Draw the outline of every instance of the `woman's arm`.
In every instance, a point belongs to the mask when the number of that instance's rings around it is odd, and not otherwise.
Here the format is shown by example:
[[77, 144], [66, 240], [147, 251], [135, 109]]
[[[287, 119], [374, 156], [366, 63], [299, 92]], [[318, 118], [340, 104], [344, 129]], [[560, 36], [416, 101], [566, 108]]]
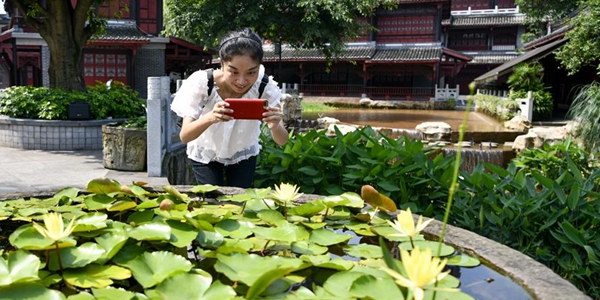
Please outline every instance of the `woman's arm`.
[[207, 129], [212, 125], [219, 122], [231, 121], [232, 117], [225, 114], [230, 113], [234, 111], [228, 108], [229, 104], [223, 101], [220, 101], [214, 105], [213, 109], [209, 114], [201, 115], [199, 119], [195, 119], [189, 116], [185, 117], [183, 120], [182, 127], [179, 135], [182, 142], [186, 144], [196, 139]]
[[267, 124], [272, 133], [273, 140], [279, 145], [283, 145], [287, 142], [288, 138], [288, 133], [284, 126], [282, 118], [283, 116], [281, 109], [278, 105], [274, 107], [269, 107], [267, 112], [262, 115], [264, 116], [263, 121], [268, 123]]

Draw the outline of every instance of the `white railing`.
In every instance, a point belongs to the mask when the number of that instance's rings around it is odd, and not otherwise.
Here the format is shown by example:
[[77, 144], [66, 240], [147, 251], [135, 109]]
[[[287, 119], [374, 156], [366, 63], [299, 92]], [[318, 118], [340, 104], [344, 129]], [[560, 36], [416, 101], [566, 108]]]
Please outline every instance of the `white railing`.
[[476, 15], [497, 14], [516, 14], [520, 12], [519, 7], [518, 5], [516, 8], [505, 8], [501, 9], [497, 7], [496, 5], [494, 9], [472, 10], [469, 6], [468, 10], [455, 11], [451, 11], [452, 16], [453, 15]]
[[516, 49], [515, 45], [493, 45], [492, 47], [492, 51], [512, 51]]
[[445, 88], [439, 88], [436, 84], [435, 89], [435, 100], [438, 101], [446, 101], [452, 99], [456, 101], [458, 99], [459, 93], [459, 84], [458, 86], [457, 84], [455, 88], [450, 88], [447, 84]]

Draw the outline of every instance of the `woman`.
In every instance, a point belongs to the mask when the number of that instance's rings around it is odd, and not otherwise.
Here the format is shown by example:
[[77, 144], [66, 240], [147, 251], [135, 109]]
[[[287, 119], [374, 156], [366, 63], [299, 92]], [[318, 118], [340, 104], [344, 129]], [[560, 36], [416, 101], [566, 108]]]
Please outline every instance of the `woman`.
[[[181, 141], [187, 144], [187, 155], [191, 162], [197, 183], [247, 188], [251, 186], [256, 166], [257, 156], [260, 150], [259, 140], [261, 121], [255, 120], [236, 120], [229, 116], [233, 111], [224, 100], [228, 98], [239, 98], [254, 99], [259, 98], [259, 87], [265, 71], [262, 65], [263, 52], [261, 39], [249, 28], [228, 33], [219, 42], [219, 55], [222, 67], [213, 71], [214, 85], [209, 96], [209, 76], [206, 70], [197, 71], [184, 81], [177, 93], [171, 106], [172, 110], [183, 119], [180, 135]], [[270, 77], [261, 98], [268, 100], [268, 108], [263, 114], [262, 122], [266, 122], [276, 143], [282, 145], [287, 142], [288, 133], [283, 124], [280, 106], [281, 92], [274, 80]]]

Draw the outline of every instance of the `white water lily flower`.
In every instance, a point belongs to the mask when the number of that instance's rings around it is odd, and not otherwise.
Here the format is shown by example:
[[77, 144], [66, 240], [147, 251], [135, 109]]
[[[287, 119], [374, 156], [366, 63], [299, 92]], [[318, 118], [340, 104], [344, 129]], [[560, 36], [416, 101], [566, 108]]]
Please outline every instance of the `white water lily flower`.
[[275, 185], [275, 192], [272, 192], [272, 196], [281, 203], [287, 203], [296, 199], [303, 195], [303, 193], [298, 193], [299, 189], [296, 185], [294, 185], [287, 183], [281, 183], [279, 186]]
[[421, 215], [419, 218], [416, 226], [415, 227], [413, 216], [409, 207], [407, 210], [401, 210], [397, 218], [394, 222], [387, 220], [391, 227], [395, 229], [399, 233], [390, 235], [392, 236], [405, 237], [414, 237], [418, 235], [433, 219], [428, 220], [423, 223], [423, 218]]
[[432, 256], [432, 250], [428, 248], [422, 250], [416, 247], [409, 254], [408, 250], [401, 250], [401, 259], [406, 275], [406, 277], [389, 268], [384, 268], [384, 270], [393, 277], [398, 285], [406, 287], [413, 291], [414, 299], [421, 300], [424, 298], [424, 289], [452, 291], [460, 291], [457, 289], [440, 289], [435, 287], [435, 283], [443, 279], [451, 271], [442, 272], [448, 260]]
[[36, 230], [43, 236], [55, 242], [57, 242], [69, 236], [72, 232], [74, 228], [74, 223], [75, 219], [72, 219], [68, 226], [65, 229], [62, 215], [55, 213], [48, 213], [43, 216], [44, 227], [34, 222], [33, 225]]

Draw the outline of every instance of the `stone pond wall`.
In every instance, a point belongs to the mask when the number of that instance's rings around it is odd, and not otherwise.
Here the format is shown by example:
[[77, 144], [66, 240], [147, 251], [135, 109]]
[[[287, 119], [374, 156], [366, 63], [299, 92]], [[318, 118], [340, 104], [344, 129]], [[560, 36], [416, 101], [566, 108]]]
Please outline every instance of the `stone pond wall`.
[[36, 150], [97, 150], [102, 149], [102, 125], [113, 122], [118, 121], [113, 119], [99, 120], [72, 121], [68, 120], [61, 121], [51, 120], [40, 120], [11, 118], [4, 116], [0, 116], [0, 146], [3, 147]]

